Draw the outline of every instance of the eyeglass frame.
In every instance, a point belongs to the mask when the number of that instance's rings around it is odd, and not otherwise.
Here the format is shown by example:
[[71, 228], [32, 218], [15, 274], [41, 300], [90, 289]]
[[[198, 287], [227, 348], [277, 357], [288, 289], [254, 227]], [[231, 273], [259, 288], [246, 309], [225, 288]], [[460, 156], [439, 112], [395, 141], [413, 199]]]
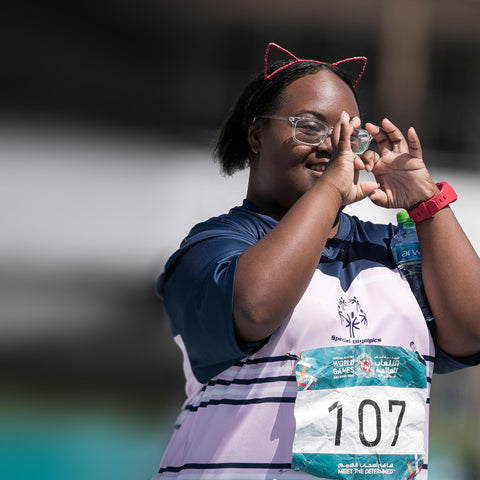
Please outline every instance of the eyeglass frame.
[[[302, 144], [312, 146], [316, 146], [320, 145], [324, 142], [326, 138], [332, 134], [334, 128], [319, 119], [307, 117], [286, 116], [272, 115], [265, 114], [263, 115], [259, 115], [253, 118], [252, 125], [260, 118], [273, 119], [289, 121], [292, 127], [292, 137], [295, 142]], [[311, 143], [305, 142], [297, 139], [295, 135], [296, 127], [299, 120], [303, 120], [312, 121], [318, 123], [327, 127], [327, 132], [322, 138], [319, 142]], [[373, 138], [371, 134], [364, 129], [360, 128], [355, 130], [355, 132], [361, 132], [369, 137], [369, 140], [365, 147], [363, 151], [359, 152], [353, 152], [358, 155], [361, 155], [367, 151]]]

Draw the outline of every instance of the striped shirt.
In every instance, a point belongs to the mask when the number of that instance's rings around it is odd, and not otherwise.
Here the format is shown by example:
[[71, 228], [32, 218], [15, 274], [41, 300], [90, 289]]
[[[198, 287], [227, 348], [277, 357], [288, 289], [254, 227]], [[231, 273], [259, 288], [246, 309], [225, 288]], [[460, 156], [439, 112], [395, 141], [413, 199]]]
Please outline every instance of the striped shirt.
[[[478, 363], [478, 357], [458, 362], [436, 348], [432, 335], [434, 323], [426, 323], [407, 282], [394, 264], [388, 245], [397, 228], [391, 225], [375, 225], [341, 213], [338, 234], [327, 243], [318, 266], [305, 293], [292, 314], [265, 342], [240, 346], [235, 338], [232, 317], [233, 286], [236, 263], [241, 253], [276, 226], [276, 221], [262, 213], [246, 200], [243, 205], [194, 227], [168, 262], [158, 286], [175, 340], [183, 352], [187, 397], [177, 421], [175, 431], [164, 455], [156, 478], [227, 480], [256, 479], [292, 479], [323, 478], [292, 468], [292, 454], [296, 440], [295, 406], [299, 394], [296, 373], [299, 353], [315, 349], [326, 351], [370, 352], [381, 347], [394, 347], [401, 351], [418, 353], [424, 360], [425, 405], [422, 405], [423, 455], [418, 465], [410, 464], [411, 478], [426, 479], [428, 470], [428, 433], [429, 393], [433, 371], [446, 372]], [[376, 463], [355, 467], [371, 473], [359, 478], [397, 478], [388, 472], [388, 465]], [[338, 478], [350, 478], [354, 463], [338, 463]], [[380, 409], [372, 399], [371, 403], [357, 407], [368, 414], [372, 406]], [[358, 438], [354, 422], [347, 427], [346, 434]], [[346, 372], [352, 373], [353, 361], [342, 364]], [[338, 407], [331, 416], [332, 421], [340, 420]], [[400, 418], [398, 414], [397, 437], [401, 438]], [[363, 435], [374, 438], [375, 432]], [[343, 429], [350, 417], [341, 424]]]

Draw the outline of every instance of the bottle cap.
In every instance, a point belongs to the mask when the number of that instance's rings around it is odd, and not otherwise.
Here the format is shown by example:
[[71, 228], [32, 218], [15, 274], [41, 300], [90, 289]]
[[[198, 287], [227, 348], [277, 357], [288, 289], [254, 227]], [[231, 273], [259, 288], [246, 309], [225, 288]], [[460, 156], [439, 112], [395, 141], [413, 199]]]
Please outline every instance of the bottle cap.
[[413, 226], [415, 225], [413, 221], [410, 217], [407, 211], [403, 210], [402, 210], [398, 212], [396, 216], [398, 225], [402, 225]]

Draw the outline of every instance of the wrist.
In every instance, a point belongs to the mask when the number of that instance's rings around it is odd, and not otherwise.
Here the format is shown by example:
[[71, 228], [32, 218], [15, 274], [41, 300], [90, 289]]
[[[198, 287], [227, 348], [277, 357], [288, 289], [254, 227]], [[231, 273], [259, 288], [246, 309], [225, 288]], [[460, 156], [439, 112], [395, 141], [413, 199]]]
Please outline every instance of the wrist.
[[322, 177], [316, 182], [316, 186], [317, 190], [319, 196], [324, 197], [328, 200], [328, 204], [332, 207], [333, 210], [337, 211], [344, 206], [344, 197], [342, 192], [337, 183], [328, 178], [326, 175], [322, 175]]
[[437, 212], [456, 200], [457, 196], [455, 192], [448, 182], [440, 182], [436, 184], [439, 190], [435, 195], [413, 208], [408, 210], [409, 215], [415, 223], [418, 223], [433, 217]]

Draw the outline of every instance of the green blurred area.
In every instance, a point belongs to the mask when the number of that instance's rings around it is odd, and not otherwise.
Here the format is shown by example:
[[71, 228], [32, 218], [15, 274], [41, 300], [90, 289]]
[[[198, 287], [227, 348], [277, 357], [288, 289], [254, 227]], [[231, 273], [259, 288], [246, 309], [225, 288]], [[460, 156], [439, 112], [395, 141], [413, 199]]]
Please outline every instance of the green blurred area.
[[[47, 349], [37, 345], [2, 349], [2, 381], [0, 386], [0, 478], [7, 480], [83, 480], [87, 479], [110, 480], [150, 479], [155, 475], [164, 450], [171, 434], [184, 397], [180, 353], [172, 341], [161, 310], [152, 309], [152, 302], [146, 301], [147, 309], [152, 321], [135, 335], [135, 329], [122, 327], [120, 317], [110, 333], [90, 335], [83, 339], [49, 342]], [[137, 303], [136, 316], [141, 326], [141, 313]]]
[[168, 410], [159, 406], [154, 410], [152, 405], [147, 411], [144, 402], [140, 401], [127, 407], [120, 405], [119, 399], [98, 396], [90, 398], [63, 398], [62, 402], [58, 397], [2, 390], [0, 409], [0, 467], [4, 480], [25, 480], [34, 478], [40, 480], [77, 480], [92, 479], [105, 480], [113, 478], [123, 480], [152, 478], [158, 468], [159, 462], [172, 428], [172, 416]]
[[480, 366], [448, 374], [434, 376], [432, 384], [431, 400], [430, 433], [430, 467], [433, 479], [443, 479], [478, 480], [480, 476], [480, 383], [479, 378]]

